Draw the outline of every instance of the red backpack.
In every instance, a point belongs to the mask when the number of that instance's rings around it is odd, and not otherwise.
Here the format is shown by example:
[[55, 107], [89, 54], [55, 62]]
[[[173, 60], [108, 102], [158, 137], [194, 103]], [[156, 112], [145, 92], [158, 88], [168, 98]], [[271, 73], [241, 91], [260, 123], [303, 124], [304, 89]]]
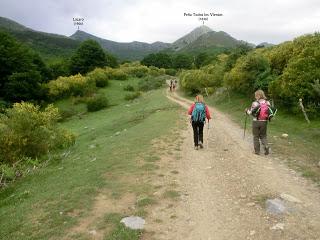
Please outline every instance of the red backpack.
[[266, 101], [265, 101], [261, 103], [259, 103], [260, 110], [258, 116], [257, 115], [257, 120], [268, 120], [269, 118], [269, 107]]

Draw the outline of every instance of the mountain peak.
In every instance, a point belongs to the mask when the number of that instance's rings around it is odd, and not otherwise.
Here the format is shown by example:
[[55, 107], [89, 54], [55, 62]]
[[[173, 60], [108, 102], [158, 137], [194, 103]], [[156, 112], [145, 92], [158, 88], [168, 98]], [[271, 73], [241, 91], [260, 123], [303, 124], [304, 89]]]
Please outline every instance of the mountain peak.
[[184, 47], [197, 39], [201, 36], [209, 32], [213, 32], [213, 30], [207, 26], [205, 25], [201, 25], [193, 30], [189, 33], [184, 36], [173, 43], [173, 48], [176, 50], [182, 49]]
[[193, 30], [193, 31], [198, 30], [204, 31], [207, 32], [213, 31], [211, 28], [205, 25], [202, 25], [198, 27]]

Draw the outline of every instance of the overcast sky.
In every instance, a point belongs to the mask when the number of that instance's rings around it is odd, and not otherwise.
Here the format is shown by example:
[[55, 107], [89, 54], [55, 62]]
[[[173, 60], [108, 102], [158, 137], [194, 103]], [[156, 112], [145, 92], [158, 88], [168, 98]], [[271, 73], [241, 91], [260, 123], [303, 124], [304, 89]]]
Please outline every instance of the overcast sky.
[[320, 25], [320, 0], [314, 0], [186, 0], [180, 1], [172, 0], [67, 0], [0, 0], [0, 16], [7, 17], [35, 30], [61, 34], [70, 36], [78, 29], [73, 25], [72, 18], [77, 17], [85, 18], [84, 25], [80, 29], [99, 37], [120, 42], [141, 41], [150, 43], [155, 41], [172, 42], [176, 40], [202, 24], [197, 17], [184, 17], [184, 13], [222, 13], [223, 17], [210, 17], [205, 24], [215, 31], [224, 31], [236, 38], [257, 44], [266, 41], [272, 43], [279, 43], [303, 34], [319, 31]]

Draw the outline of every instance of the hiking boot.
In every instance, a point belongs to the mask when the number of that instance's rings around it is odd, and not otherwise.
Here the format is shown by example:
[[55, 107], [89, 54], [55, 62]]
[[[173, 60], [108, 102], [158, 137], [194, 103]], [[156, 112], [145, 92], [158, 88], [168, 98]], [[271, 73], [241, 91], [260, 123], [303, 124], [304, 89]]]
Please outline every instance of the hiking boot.
[[260, 153], [258, 152], [254, 152], [255, 155], [260, 155]]
[[269, 147], [265, 147], [265, 153], [263, 154], [268, 155], [269, 155], [269, 152], [270, 148]]
[[200, 140], [199, 145], [202, 150], [203, 148], [203, 144]]
[[194, 149], [197, 150], [198, 150], [198, 146], [195, 146]]

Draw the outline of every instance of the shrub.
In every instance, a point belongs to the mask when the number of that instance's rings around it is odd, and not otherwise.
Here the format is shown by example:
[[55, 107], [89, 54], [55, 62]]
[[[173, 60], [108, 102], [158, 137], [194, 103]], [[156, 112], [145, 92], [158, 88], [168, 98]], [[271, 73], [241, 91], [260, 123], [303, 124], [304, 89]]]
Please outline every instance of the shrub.
[[149, 73], [150, 76], [157, 76], [164, 75], [165, 73], [165, 69], [161, 68], [153, 67], [155, 66], [150, 66], [149, 69], [150, 70]]
[[127, 63], [122, 65], [121, 64], [120, 69], [121, 69], [127, 74], [131, 76], [141, 78], [146, 76], [149, 72], [149, 71], [148, 67], [140, 65], [139, 63], [133, 63], [129, 64]]
[[95, 82], [96, 87], [101, 88], [106, 87], [108, 84], [108, 76], [105, 70], [100, 68], [96, 68], [96, 69], [90, 72], [86, 75], [91, 81]]
[[126, 91], [131, 91], [131, 92], [135, 90], [133, 86], [129, 84], [130, 85], [126, 85], [123, 89]]
[[122, 69], [118, 69], [106, 68], [105, 70], [108, 77], [108, 79], [119, 80], [127, 80], [128, 78], [128, 74]]
[[50, 81], [47, 85], [49, 89], [49, 94], [50, 98], [55, 99], [72, 96], [86, 96], [92, 94], [95, 90], [95, 83], [91, 78], [87, 78], [81, 75], [82, 74], [78, 74], [73, 76], [67, 77], [59, 77], [58, 79]]
[[[288, 47], [283, 50], [282, 55], [287, 54], [286, 61], [282, 61], [285, 63], [283, 68], [275, 68], [282, 70], [281, 74], [269, 85], [269, 91], [275, 99], [279, 101], [279, 103], [283, 105], [292, 112], [296, 112], [298, 110], [297, 105], [299, 98], [302, 98], [306, 110], [310, 116], [319, 116], [319, 109], [320, 103], [319, 96], [315, 90], [314, 85], [317, 79], [320, 79], [320, 50], [319, 52], [320, 36], [319, 32], [314, 34], [302, 36], [294, 40], [291, 45], [291, 48], [287, 49]], [[283, 44], [283, 48], [289, 44]], [[279, 47], [278, 51], [282, 50]]]
[[60, 117], [57, 107], [56, 109], [53, 105], [48, 105], [42, 112], [39, 106], [36, 106], [30, 103], [23, 102], [21, 103], [15, 103], [12, 108], [6, 110], [6, 114], [2, 114], [0, 117], [0, 146], [1, 144], [0, 153], [0, 162], [11, 165], [25, 158], [36, 158], [56, 148], [64, 146], [68, 146], [74, 143], [75, 139], [74, 135], [64, 130], [59, 129], [56, 124]]
[[201, 92], [205, 91], [204, 90], [204, 88], [208, 88], [210, 87], [214, 89], [220, 87], [222, 81], [221, 76], [222, 75], [216, 74], [210, 74], [205, 71], [205, 69], [201, 69], [203, 70], [191, 70], [183, 71], [181, 74], [180, 79], [181, 79], [180, 83], [182, 88], [188, 92], [193, 94]]
[[133, 100], [139, 97], [140, 97], [141, 93], [139, 92], [135, 92], [133, 93], [129, 93], [125, 95], [125, 100], [130, 101], [128, 100]]
[[5, 112], [5, 111], [9, 104], [5, 101], [1, 100], [0, 101], [0, 114]]
[[230, 72], [227, 73], [224, 78], [224, 84], [229, 88], [245, 94], [251, 93], [260, 88], [267, 91], [269, 82], [273, 81], [273, 77], [271, 71], [268, 60], [262, 55], [256, 52], [252, 52], [247, 55], [240, 57], [237, 61], [235, 65]]
[[14, 102], [26, 101], [37, 100], [44, 100], [47, 94], [45, 90], [41, 84], [41, 76], [39, 72], [35, 71], [30, 71], [28, 72], [24, 72], [14, 73], [8, 78], [8, 82], [6, 83], [5, 88], [4, 98], [9, 101]]
[[87, 101], [87, 110], [90, 112], [98, 111], [104, 108], [108, 107], [108, 102], [107, 98], [103, 95], [94, 95], [94, 96], [89, 98]]
[[172, 76], [176, 76], [177, 72], [175, 69], [165, 69], [165, 74]]
[[139, 81], [138, 86], [139, 90], [144, 91], [149, 91], [155, 89], [161, 88], [165, 83], [166, 78], [162, 77], [163, 76], [157, 77], [153, 77], [149, 76], [144, 78]]

